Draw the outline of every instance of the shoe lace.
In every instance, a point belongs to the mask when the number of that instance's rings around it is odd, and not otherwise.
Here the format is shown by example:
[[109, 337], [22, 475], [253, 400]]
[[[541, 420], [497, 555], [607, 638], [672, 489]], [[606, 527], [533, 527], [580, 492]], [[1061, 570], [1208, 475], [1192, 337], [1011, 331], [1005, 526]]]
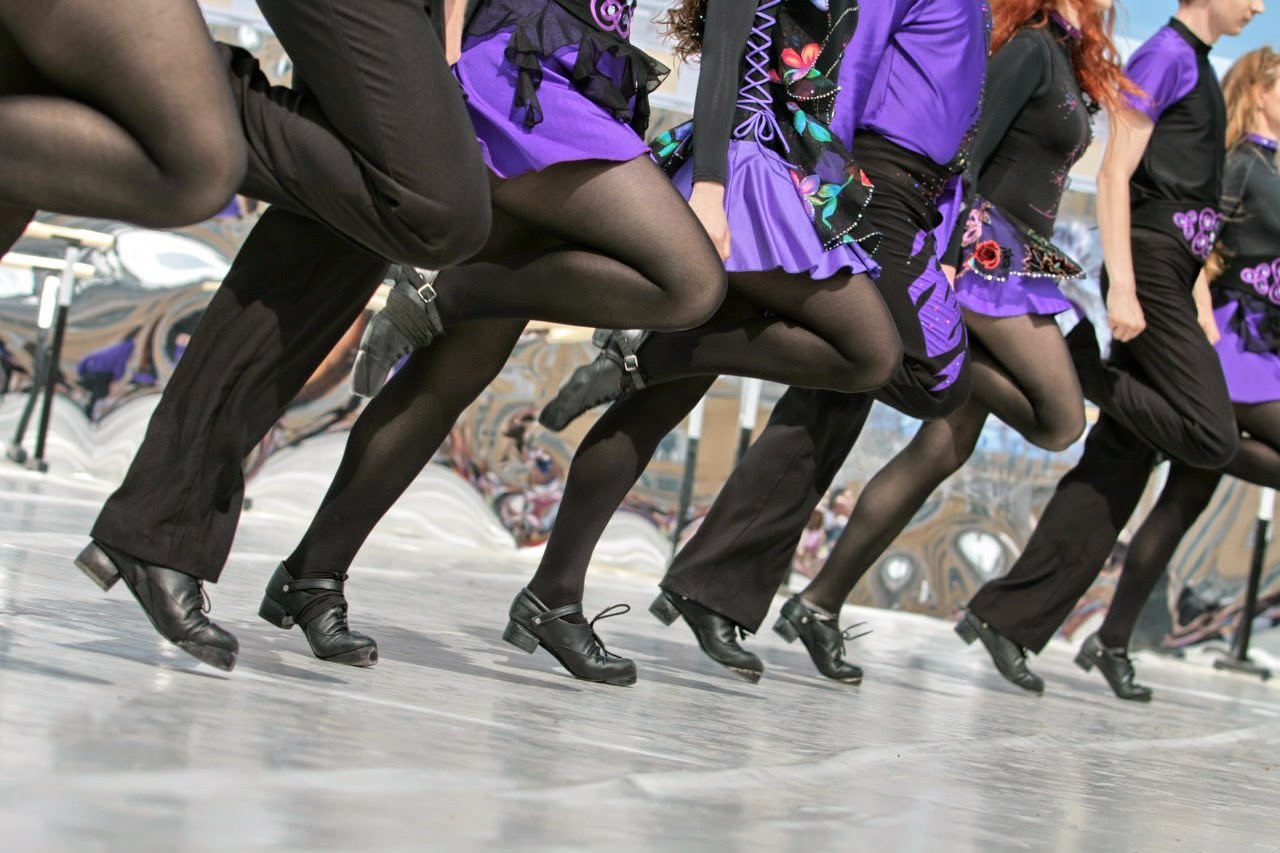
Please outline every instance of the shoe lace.
[[211, 611], [211, 600], [204, 586], [203, 581], [199, 580], [197, 582], [201, 597], [201, 612], [206, 614]]
[[841, 658], [843, 658], [846, 652], [846, 643], [851, 642], [874, 632], [870, 629], [865, 631], [858, 632], [858, 629], [867, 625], [867, 622], [860, 622], [849, 626], [841, 631], [840, 635], [841, 641]]
[[589, 621], [588, 627], [591, 631], [594, 641], [599, 645], [601, 652], [607, 656], [616, 657], [622, 657], [609, 651], [603, 641], [597, 633], [594, 628], [595, 623], [602, 619], [610, 618], [628, 613], [631, 609], [629, 605], [624, 603], [618, 603], [605, 608]]

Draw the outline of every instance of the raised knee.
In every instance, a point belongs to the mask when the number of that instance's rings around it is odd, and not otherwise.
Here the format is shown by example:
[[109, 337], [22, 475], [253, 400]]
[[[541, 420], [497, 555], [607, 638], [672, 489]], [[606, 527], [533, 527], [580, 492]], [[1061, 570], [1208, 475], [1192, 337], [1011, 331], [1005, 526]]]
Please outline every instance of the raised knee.
[[866, 390], [878, 388], [888, 383], [901, 365], [903, 357], [903, 348], [900, 340], [896, 338], [879, 344], [868, 356], [868, 364], [867, 368], [868, 382]]
[[488, 238], [492, 221], [492, 210], [487, 194], [477, 199], [460, 200], [452, 208], [447, 220], [441, 223], [439, 234], [428, 234], [428, 257], [416, 265], [426, 268], [439, 269], [466, 261], [482, 249]]
[[1193, 466], [1211, 469], [1223, 468], [1233, 460], [1239, 448], [1239, 436], [1238, 429], [1233, 422], [1230, 429], [1220, 428], [1206, 430], [1197, 455], [1201, 458], [1181, 460]]
[[1053, 452], [1062, 452], [1071, 447], [1082, 435], [1086, 425], [1082, 410], [1073, 416], [1049, 423], [1045, 429], [1038, 435], [1030, 438], [1033, 444], [1045, 450]]
[[673, 331], [696, 328], [709, 320], [720, 308], [727, 290], [727, 274], [717, 258], [714, 263], [702, 264], [692, 267], [686, 267], [679, 271], [679, 284], [667, 291], [672, 294], [672, 306], [665, 328]]

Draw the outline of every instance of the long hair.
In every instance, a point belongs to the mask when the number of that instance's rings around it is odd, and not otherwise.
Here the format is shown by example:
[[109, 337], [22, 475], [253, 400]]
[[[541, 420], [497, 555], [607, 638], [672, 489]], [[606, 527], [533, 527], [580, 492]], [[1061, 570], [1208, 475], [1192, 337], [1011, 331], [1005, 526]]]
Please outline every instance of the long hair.
[[1227, 116], [1226, 145], [1229, 150], [1239, 144], [1249, 131], [1253, 112], [1257, 107], [1256, 96], [1265, 90], [1272, 87], [1280, 77], [1280, 54], [1269, 47], [1264, 47], [1252, 51], [1237, 59], [1222, 80], [1223, 93], [1227, 106]]
[[654, 19], [661, 34], [673, 41], [673, 54], [678, 61], [687, 62], [700, 53], [701, 50], [707, 0], [679, 0]]
[[[1246, 135], [1250, 130], [1252, 115], [1257, 106], [1257, 96], [1264, 90], [1273, 86], [1280, 77], [1280, 55], [1269, 47], [1263, 47], [1250, 52], [1236, 60], [1223, 79], [1222, 86], [1227, 108], [1226, 148], [1230, 151], [1244, 141]], [[1231, 259], [1220, 241], [1212, 253], [1206, 266], [1206, 274], [1211, 282], [1221, 275]]]
[[[1082, 90], [1097, 104], [1108, 111], [1122, 107], [1124, 93], [1139, 95], [1142, 91], [1125, 76], [1113, 39], [1115, 10], [1101, 11], [1094, 0], [1062, 0], [1076, 11], [1082, 36], [1072, 47], [1075, 72]], [[1023, 27], [1045, 27], [1049, 21], [1049, 11], [1058, 5], [1050, 0], [992, 0], [993, 28], [991, 50], [993, 55]]]

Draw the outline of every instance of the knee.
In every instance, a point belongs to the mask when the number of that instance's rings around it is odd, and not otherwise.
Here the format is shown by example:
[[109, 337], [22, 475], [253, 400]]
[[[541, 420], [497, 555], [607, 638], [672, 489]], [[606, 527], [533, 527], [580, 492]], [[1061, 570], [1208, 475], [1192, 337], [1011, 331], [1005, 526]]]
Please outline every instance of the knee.
[[1042, 449], [1053, 452], [1062, 452], [1071, 447], [1083, 434], [1086, 424], [1082, 407], [1049, 420], [1037, 435], [1027, 437], [1033, 444]]
[[863, 368], [861, 372], [867, 378], [859, 390], [867, 391], [876, 389], [888, 383], [902, 364], [903, 348], [900, 339], [895, 336], [877, 344], [861, 358]]
[[725, 297], [727, 289], [727, 276], [723, 264], [716, 255], [707, 260], [694, 264], [687, 264], [671, 271], [665, 278], [673, 284], [663, 288], [671, 295], [671, 307], [664, 326], [665, 330], [675, 331], [695, 328], [710, 320], [719, 309]]
[[1203, 429], [1202, 436], [1190, 456], [1181, 460], [1192, 466], [1210, 469], [1220, 469], [1229, 464], [1234, 458], [1239, 448], [1239, 433], [1236, 423], [1232, 422], [1213, 426], [1206, 425]]
[[488, 239], [492, 221], [491, 206], [487, 192], [478, 196], [456, 195], [428, 206], [438, 208], [434, 211], [402, 212], [401, 218], [410, 226], [401, 260], [426, 269], [441, 269], [464, 262], [481, 250]]
[[244, 141], [238, 131], [233, 135], [217, 135], [213, 138], [207, 137], [198, 145], [187, 146], [181, 155], [158, 163], [161, 174], [161, 196], [151, 205], [150, 214], [140, 224], [152, 227], [169, 227], [194, 224], [211, 218], [223, 210], [242, 186], [247, 166], [247, 153]]

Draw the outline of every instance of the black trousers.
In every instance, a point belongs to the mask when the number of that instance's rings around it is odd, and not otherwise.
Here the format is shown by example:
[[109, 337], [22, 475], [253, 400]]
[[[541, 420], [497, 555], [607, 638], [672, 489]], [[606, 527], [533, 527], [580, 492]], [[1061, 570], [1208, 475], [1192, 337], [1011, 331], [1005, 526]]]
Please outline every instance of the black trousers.
[[894, 317], [903, 342], [904, 361], [888, 384], [875, 392], [854, 395], [790, 388], [777, 403], [767, 424], [725, 484], [697, 532], [675, 558], [661, 584], [664, 589], [698, 601], [749, 630], [757, 630], [789, 568], [803, 530], [860, 435], [876, 398], [916, 418], [944, 417], [967, 401], [971, 387], [966, 341], [958, 303], [938, 267], [932, 238], [922, 235], [937, 225], [937, 209], [900, 177], [906, 172], [888, 149], [859, 144], [862, 165], [877, 185], [868, 213], [885, 234], [876, 257], [884, 270], [877, 282]]
[[360, 313], [392, 260], [437, 269], [463, 260], [483, 246], [490, 222], [488, 179], [458, 87], [444, 61], [442, 47], [422, 2], [387, 0], [348, 5], [333, 0], [260, 0], [259, 6], [307, 83], [292, 90], [269, 86], [250, 56], [224, 47], [250, 151], [245, 192], [273, 203], [253, 230], [204, 315], [155, 412], [123, 484], [107, 501], [92, 531], [94, 538], [134, 556], [212, 581], [218, 578], [231, 546], [243, 498], [242, 462]]
[[[1061, 480], [1023, 552], [1007, 575], [984, 584], [969, 604], [971, 611], [1022, 646], [1037, 652], [1043, 648], [1099, 574], [1144, 491], [1150, 471], [1157, 459], [1152, 443], [1181, 461], [1195, 461], [1204, 467], [1221, 467], [1233, 457], [1240, 437], [1218, 357], [1198, 325], [1191, 289], [1200, 267], [1170, 236], [1135, 228], [1133, 242], [1138, 297], [1148, 325], [1144, 333], [1127, 344], [1114, 344], [1109, 368], [1120, 396], [1099, 403], [1104, 411], [1088, 435], [1080, 462]], [[1153, 435], [1141, 435], [1130, 428], [1135, 424], [1149, 427]], [[1111, 414], [1112, 410], [1124, 414], [1124, 422]]]

